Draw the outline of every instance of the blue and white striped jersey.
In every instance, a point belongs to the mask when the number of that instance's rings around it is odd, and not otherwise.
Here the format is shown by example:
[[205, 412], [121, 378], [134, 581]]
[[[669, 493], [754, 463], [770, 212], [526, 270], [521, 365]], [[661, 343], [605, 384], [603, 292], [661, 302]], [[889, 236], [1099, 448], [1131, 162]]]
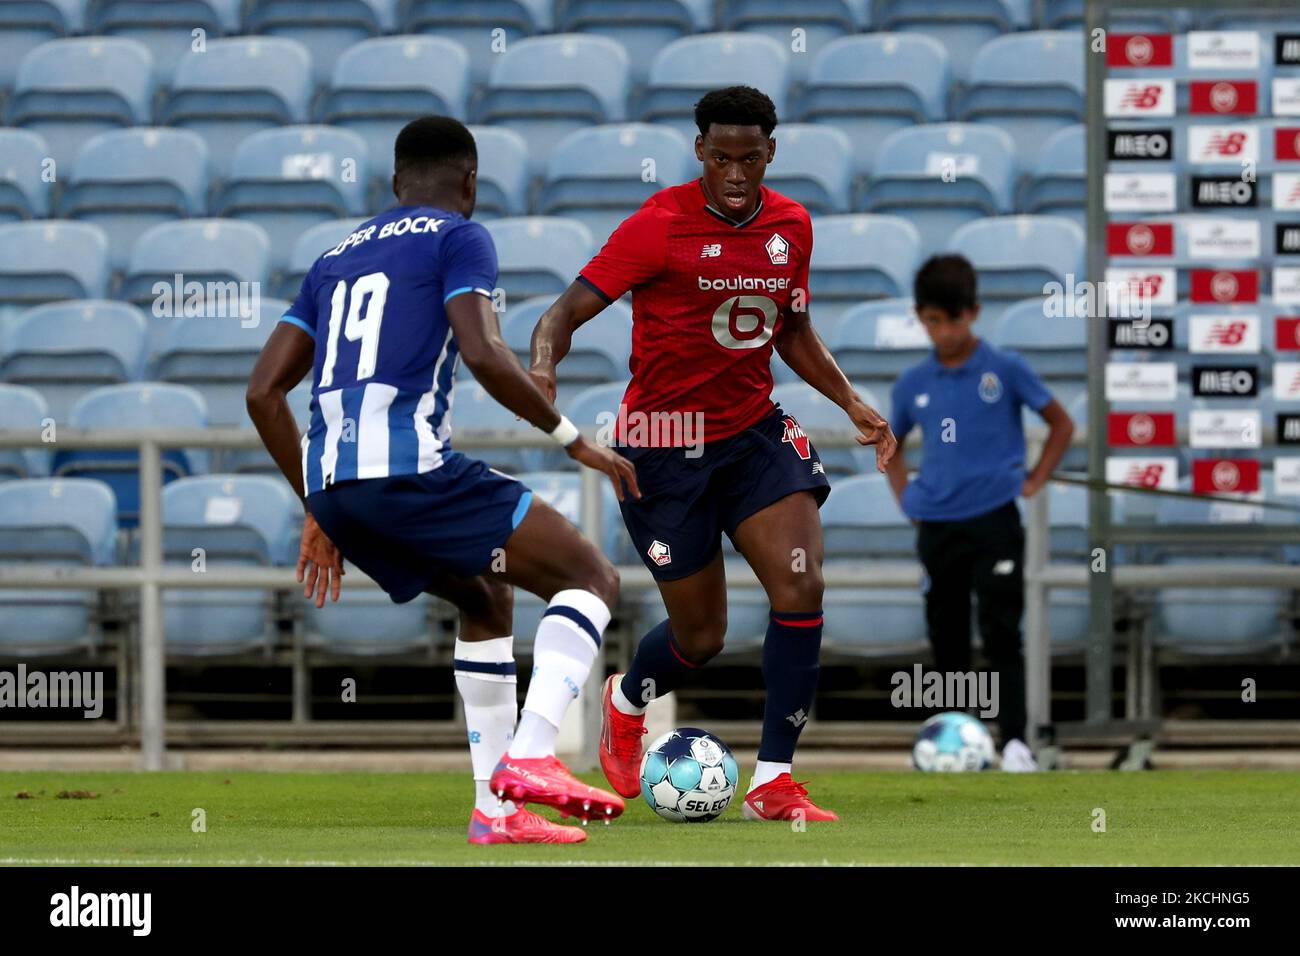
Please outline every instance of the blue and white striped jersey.
[[433, 207], [396, 207], [364, 223], [344, 241], [318, 258], [305, 278], [295, 302], [281, 320], [301, 327], [316, 340], [310, 425], [302, 440], [305, 493], [317, 492], [333, 482], [427, 472], [440, 467], [450, 447], [452, 394], [458, 349], [443, 307], [448, 299], [463, 293], [491, 296], [499, 275], [495, 249], [487, 229], [459, 215]]

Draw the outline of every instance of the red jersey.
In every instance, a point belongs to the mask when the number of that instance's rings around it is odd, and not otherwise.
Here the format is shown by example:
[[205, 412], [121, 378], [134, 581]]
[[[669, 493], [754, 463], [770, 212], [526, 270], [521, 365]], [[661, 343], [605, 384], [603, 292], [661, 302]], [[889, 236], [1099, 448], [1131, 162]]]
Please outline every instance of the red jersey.
[[[630, 364], [632, 378], [624, 397], [626, 413], [699, 415], [705, 441], [719, 440], [745, 429], [771, 411], [773, 339], [791, 307], [806, 310], [812, 232], [809, 214], [802, 205], [763, 186], [755, 213], [741, 223], [729, 219], [710, 205], [700, 179], [658, 191], [617, 228], [600, 251], [581, 272], [578, 279], [610, 303], [631, 290], [634, 328]], [[634, 428], [625, 429], [620, 415], [617, 437], [631, 445], [641, 445]]]

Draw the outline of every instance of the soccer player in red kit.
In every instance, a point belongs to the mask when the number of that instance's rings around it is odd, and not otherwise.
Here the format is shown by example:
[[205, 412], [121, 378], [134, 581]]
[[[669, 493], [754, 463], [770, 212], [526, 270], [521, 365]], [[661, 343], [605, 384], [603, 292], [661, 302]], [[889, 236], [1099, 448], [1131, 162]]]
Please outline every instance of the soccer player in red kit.
[[645, 705], [672, 691], [722, 649], [726, 628], [726, 591], [720, 534], [726, 533], [755, 572], [772, 605], [761, 664], [767, 695], [758, 763], [742, 812], [750, 819], [836, 820], [835, 814], [816, 805], [790, 774], [794, 750], [810, 713], [817, 683], [822, 625], [822, 535], [818, 509], [830, 490], [818, 454], [797, 422], [771, 401], [773, 348], [798, 375], [844, 409], [862, 445], [874, 444], [882, 472], [897, 445], [886, 421], [861, 400], [810, 323], [807, 308], [812, 229], [803, 206], [761, 185], [775, 151], [773, 101], [756, 89], [740, 86], [711, 91], [696, 104], [696, 157], [704, 164], [701, 178], [659, 191], [619, 226], [596, 257], [540, 319], [532, 340], [532, 373], [549, 396], [555, 396], [556, 366], [568, 352], [574, 330], [631, 290], [634, 321], [631, 378], [616, 427], [619, 450], [636, 468], [643, 497], [620, 505], [627, 528], [665, 603], [669, 617], [643, 636], [627, 674], [612, 676], [605, 685], [600, 758], [613, 789], [628, 797], [638, 792]]

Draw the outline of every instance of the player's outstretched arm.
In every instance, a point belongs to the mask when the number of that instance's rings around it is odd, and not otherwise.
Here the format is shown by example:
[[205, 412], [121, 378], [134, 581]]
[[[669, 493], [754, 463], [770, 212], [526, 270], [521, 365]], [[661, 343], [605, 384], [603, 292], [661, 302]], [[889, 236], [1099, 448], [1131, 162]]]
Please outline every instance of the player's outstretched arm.
[[897, 441], [887, 421], [876, 410], [865, 404], [836, 362], [832, 354], [814, 328], [806, 311], [787, 312], [782, 329], [776, 339], [775, 346], [782, 358], [802, 379], [845, 410], [859, 433], [856, 440], [863, 445], [876, 445], [877, 469], [884, 474], [897, 449]]
[[467, 292], [448, 299], [445, 308], [462, 357], [476, 379], [492, 398], [523, 419], [560, 441], [572, 458], [587, 467], [603, 472], [611, 479], [618, 499], [623, 500], [624, 484], [636, 497], [640, 497], [634, 469], [630, 462], [610, 449], [587, 443], [553, 405], [552, 398], [543, 393], [536, 381], [523, 369], [513, 352], [502, 339], [496, 314], [485, 297], [473, 292]]
[[556, 366], [570, 351], [573, 333], [583, 324], [605, 309], [608, 303], [580, 281], [574, 281], [541, 316], [532, 336], [530, 374], [550, 400], [554, 401], [556, 394]]

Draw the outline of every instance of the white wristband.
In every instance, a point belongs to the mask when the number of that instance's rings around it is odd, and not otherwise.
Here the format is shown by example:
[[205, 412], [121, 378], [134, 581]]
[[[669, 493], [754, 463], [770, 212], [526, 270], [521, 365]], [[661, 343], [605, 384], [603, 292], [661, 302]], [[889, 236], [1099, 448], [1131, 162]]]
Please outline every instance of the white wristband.
[[558, 425], [549, 433], [551, 438], [564, 447], [568, 447], [581, 436], [577, 427], [565, 416], [561, 415]]

